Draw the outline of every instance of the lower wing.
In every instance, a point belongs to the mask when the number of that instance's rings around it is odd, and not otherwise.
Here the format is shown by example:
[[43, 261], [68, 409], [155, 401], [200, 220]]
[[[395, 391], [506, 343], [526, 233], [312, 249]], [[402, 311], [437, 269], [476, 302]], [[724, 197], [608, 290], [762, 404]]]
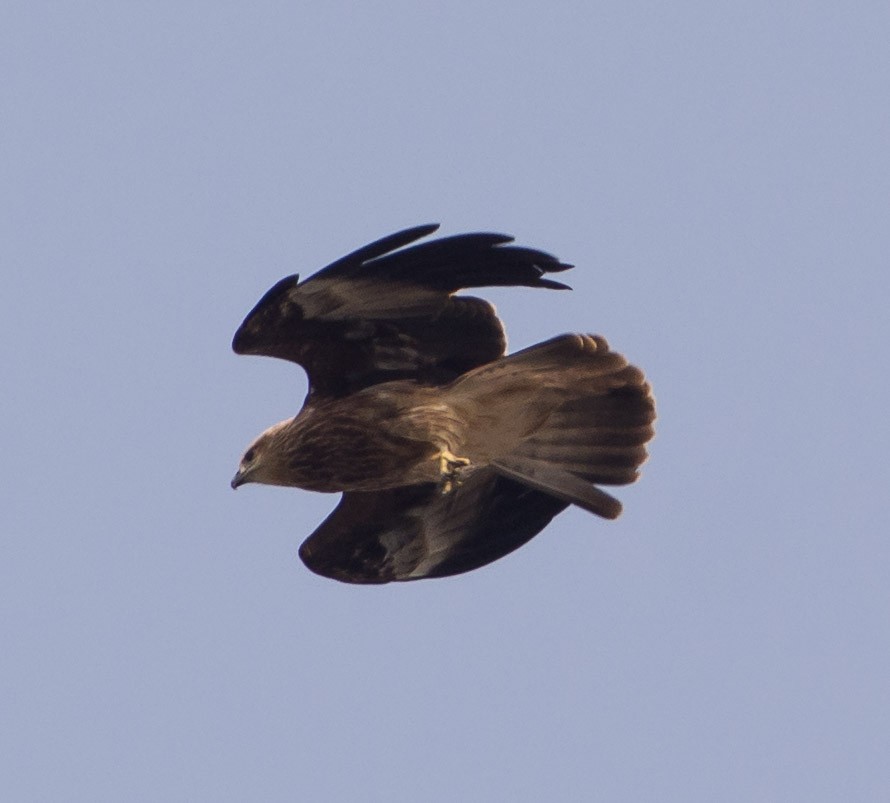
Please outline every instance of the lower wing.
[[350, 492], [343, 495], [337, 507], [300, 547], [300, 556], [307, 567], [317, 574], [350, 583], [382, 583], [454, 575], [473, 570], [506, 555], [526, 543], [546, 526], [568, 503], [487, 469], [472, 471], [452, 493], [443, 494], [439, 486], [431, 483], [375, 492]]

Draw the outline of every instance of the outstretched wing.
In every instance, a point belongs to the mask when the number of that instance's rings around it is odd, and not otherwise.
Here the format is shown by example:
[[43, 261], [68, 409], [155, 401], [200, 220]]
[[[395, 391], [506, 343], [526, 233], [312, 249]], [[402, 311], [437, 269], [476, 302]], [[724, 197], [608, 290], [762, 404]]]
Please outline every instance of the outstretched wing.
[[568, 503], [485, 469], [479, 469], [469, 475], [457, 489], [445, 495], [436, 484], [416, 485], [378, 492], [344, 494], [338, 506], [301, 546], [300, 557], [309, 569], [318, 574], [345, 582], [371, 584], [455, 575], [483, 566], [517, 549], [541, 531]]
[[297, 274], [281, 280], [266, 293], [242, 323], [232, 340], [235, 353], [279, 357], [302, 365], [308, 373], [311, 396], [344, 396], [379, 382], [408, 378], [439, 384], [503, 355], [506, 346], [503, 328], [492, 306], [479, 298], [452, 296], [459, 289], [489, 286], [567, 287], [543, 276], [572, 267], [541, 251], [508, 245], [513, 239], [506, 235], [481, 233], [452, 236], [405, 248], [409, 244], [435, 231], [439, 225], [431, 224], [398, 232], [368, 245], [332, 263], [300, 284]]

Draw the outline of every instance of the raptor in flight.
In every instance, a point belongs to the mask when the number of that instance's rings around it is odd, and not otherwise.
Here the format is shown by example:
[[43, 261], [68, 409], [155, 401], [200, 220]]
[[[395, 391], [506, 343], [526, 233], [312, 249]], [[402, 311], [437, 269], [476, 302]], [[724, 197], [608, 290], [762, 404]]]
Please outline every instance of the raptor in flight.
[[460, 289], [490, 286], [567, 287], [546, 276], [572, 267], [543, 252], [513, 245], [511, 236], [483, 233], [463, 234], [411, 245], [439, 228], [428, 224], [392, 234], [341, 258], [301, 283], [296, 275], [281, 280], [263, 296], [238, 329], [232, 342], [235, 353], [279, 357], [305, 367], [310, 389], [299, 414], [266, 430], [247, 448], [231, 486], [254, 482], [343, 494], [337, 506], [300, 547], [300, 557], [313, 572], [349, 583], [376, 583], [453, 575], [483, 566], [525, 544], [571, 503], [607, 519], [619, 516], [621, 504], [597, 485], [623, 485], [635, 481], [653, 431], [654, 401], [642, 372], [595, 335], [565, 334], [505, 357], [506, 335], [493, 306], [482, 299], [454, 294]]

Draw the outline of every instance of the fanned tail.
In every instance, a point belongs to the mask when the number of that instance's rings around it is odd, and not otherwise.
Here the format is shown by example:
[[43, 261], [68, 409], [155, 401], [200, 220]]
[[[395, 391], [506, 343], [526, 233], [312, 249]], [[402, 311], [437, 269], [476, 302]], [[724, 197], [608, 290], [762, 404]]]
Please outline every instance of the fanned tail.
[[606, 518], [616, 518], [622, 510], [616, 499], [597, 488], [595, 484], [620, 485], [634, 482], [647, 455], [646, 444], [652, 438], [655, 415], [654, 398], [642, 372], [621, 355], [610, 350], [605, 338], [592, 335], [563, 335], [475, 370], [454, 384], [456, 392], [473, 401], [483, 425], [479, 427], [482, 433], [468, 448], [489, 456], [492, 467], [499, 473]]

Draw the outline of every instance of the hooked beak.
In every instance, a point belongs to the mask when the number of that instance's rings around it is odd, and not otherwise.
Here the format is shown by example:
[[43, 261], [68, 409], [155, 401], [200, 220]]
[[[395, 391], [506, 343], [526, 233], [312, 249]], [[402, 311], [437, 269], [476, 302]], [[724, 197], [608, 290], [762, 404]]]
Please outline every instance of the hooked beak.
[[231, 485], [232, 489], [236, 489], [247, 481], [245, 474], [240, 468], [231, 481]]

